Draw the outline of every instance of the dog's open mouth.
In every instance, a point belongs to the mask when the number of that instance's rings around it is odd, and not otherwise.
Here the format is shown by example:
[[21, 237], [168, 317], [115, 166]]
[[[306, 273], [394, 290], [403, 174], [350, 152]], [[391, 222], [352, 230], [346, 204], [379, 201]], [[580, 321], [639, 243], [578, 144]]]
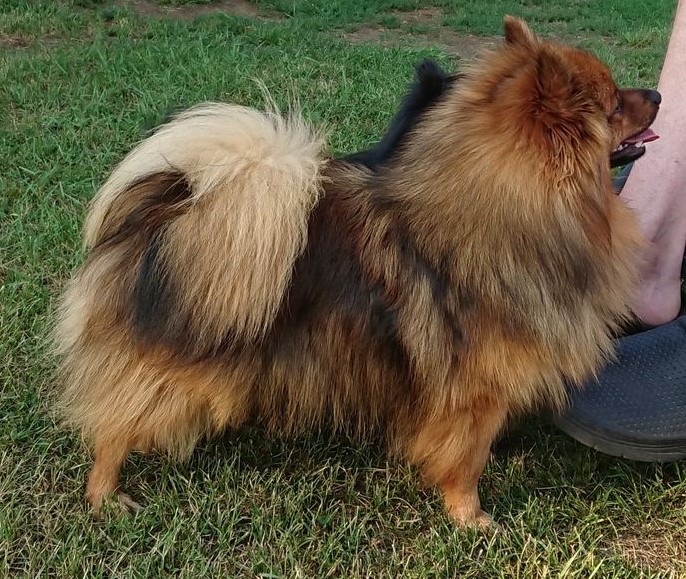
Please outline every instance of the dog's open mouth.
[[634, 161], [642, 156], [646, 150], [644, 144], [660, 138], [652, 129], [649, 128], [630, 137], [620, 144], [620, 146], [613, 151], [610, 156], [610, 164], [612, 168], [622, 166]]

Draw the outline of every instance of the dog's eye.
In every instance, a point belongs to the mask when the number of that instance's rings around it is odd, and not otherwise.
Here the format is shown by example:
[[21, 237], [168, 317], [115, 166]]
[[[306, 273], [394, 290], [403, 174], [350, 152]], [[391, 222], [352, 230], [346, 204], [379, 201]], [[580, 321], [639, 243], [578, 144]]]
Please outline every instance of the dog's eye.
[[622, 111], [622, 103], [620, 98], [618, 97], [617, 96], [616, 103], [616, 107], [613, 114], [620, 114]]

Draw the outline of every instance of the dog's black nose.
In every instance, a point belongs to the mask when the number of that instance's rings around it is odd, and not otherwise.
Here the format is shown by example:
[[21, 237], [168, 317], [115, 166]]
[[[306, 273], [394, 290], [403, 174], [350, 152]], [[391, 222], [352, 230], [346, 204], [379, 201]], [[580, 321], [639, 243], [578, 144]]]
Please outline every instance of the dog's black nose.
[[661, 95], [658, 91], [654, 90], [645, 90], [644, 92], [647, 99], [648, 100], [653, 103], [657, 105], [661, 105]]

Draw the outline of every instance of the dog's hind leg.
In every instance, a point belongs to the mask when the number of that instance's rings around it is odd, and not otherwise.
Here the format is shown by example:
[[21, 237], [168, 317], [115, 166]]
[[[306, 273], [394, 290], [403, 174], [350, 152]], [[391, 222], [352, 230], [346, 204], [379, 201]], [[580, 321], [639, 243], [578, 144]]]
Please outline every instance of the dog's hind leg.
[[240, 386], [250, 383], [244, 376], [236, 376], [224, 367], [199, 364], [183, 366], [167, 366], [165, 373], [158, 372], [155, 366], [141, 362], [120, 388], [106, 404], [99, 405], [99, 415], [92, 417], [91, 428], [95, 459], [87, 484], [86, 497], [97, 514], [101, 509], [103, 500], [114, 493], [122, 506], [131, 511], [138, 511], [141, 507], [120, 489], [119, 482], [120, 470], [129, 451], [154, 452], [163, 452], [178, 460], [188, 459], [199, 439], [221, 431], [229, 425], [238, 426], [244, 421], [247, 414], [247, 391]]
[[115, 494], [121, 506], [135, 513], [142, 508], [128, 495], [122, 492], [119, 486], [119, 479], [121, 468], [131, 448], [131, 444], [127, 437], [100, 437], [95, 444], [95, 460], [89, 475], [86, 492], [86, 498], [92, 507], [96, 515], [101, 515], [103, 502], [108, 497]]
[[104, 499], [114, 495], [124, 509], [133, 512], [139, 511], [142, 507], [121, 489], [119, 481], [121, 468], [129, 452], [134, 451], [148, 453], [154, 450], [168, 453], [175, 458], [184, 459], [190, 455], [198, 439], [208, 432], [206, 415], [202, 404], [198, 404], [198, 400], [186, 398], [181, 392], [167, 396], [163, 394], [155, 397], [152, 404], [136, 415], [129, 416], [130, 426], [121, 423], [118, 430], [105, 429], [95, 435], [94, 456], [94, 463], [89, 475], [86, 491], [87, 501], [91, 504], [96, 515], [100, 515]]

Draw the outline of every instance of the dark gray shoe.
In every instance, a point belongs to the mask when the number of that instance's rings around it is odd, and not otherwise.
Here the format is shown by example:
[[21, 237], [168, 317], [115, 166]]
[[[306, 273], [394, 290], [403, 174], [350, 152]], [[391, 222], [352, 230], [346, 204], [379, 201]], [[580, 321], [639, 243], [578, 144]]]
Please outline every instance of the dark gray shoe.
[[669, 324], [617, 339], [617, 360], [604, 368], [598, 378], [581, 389], [570, 392], [570, 406], [563, 414], [553, 418], [558, 427], [577, 440], [604, 453], [640, 461], [670, 461], [686, 458], [686, 315]]

